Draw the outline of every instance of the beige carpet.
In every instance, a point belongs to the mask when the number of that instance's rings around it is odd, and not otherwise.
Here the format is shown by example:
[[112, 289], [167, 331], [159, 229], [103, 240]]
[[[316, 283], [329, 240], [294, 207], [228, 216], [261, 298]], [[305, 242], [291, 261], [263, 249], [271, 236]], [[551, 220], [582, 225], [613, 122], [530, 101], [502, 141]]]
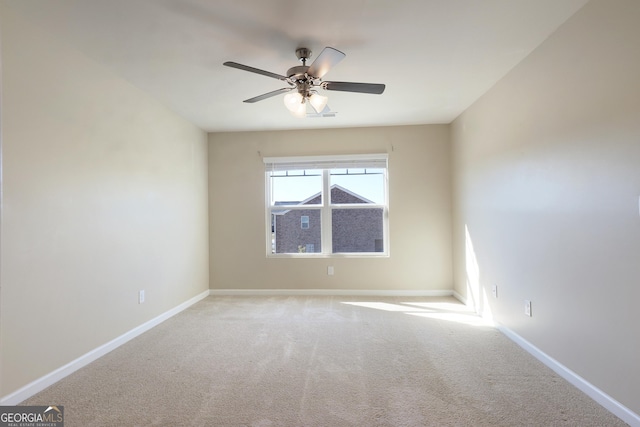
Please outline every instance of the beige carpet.
[[517, 426], [621, 426], [625, 424], [550, 370], [492, 327], [484, 325], [453, 298], [286, 297], [210, 297], [22, 403], [32, 405], [64, 404], [66, 426]]

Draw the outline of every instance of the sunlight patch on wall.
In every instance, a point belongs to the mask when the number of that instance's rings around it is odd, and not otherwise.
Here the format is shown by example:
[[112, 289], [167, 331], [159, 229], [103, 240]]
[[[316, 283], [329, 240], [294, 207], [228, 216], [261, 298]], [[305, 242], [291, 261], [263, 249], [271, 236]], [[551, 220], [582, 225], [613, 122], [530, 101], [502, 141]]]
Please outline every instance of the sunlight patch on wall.
[[489, 297], [485, 288], [482, 288], [482, 310], [480, 314], [485, 320], [489, 321], [493, 321], [493, 316], [490, 303], [489, 301]]
[[470, 305], [478, 312], [480, 312], [479, 302], [480, 288], [480, 273], [476, 255], [471, 237], [469, 231], [468, 227], [465, 223], [465, 265], [466, 277], [467, 293]]

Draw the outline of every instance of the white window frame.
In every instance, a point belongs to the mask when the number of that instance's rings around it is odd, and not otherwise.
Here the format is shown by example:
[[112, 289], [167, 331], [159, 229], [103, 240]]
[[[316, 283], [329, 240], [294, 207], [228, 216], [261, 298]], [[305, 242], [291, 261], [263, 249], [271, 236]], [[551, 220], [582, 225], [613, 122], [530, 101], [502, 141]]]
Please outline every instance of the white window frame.
[[[292, 257], [296, 258], [325, 257], [353, 257], [358, 258], [389, 257], [389, 196], [388, 173], [388, 157], [387, 153], [374, 154], [286, 157], [264, 157], [263, 161], [265, 165], [265, 206], [266, 228], [266, 249], [267, 257], [282, 258]], [[332, 209], [366, 209], [378, 208], [383, 210], [383, 252], [378, 252], [333, 253], [332, 240]], [[315, 253], [273, 253], [272, 210], [283, 210], [300, 210], [319, 209], [321, 213], [321, 252]], [[330, 169], [357, 169], [370, 168], [383, 169], [384, 200], [383, 204], [331, 204], [329, 199], [330, 189]], [[271, 204], [272, 194], [270, 174], [276, 170], [322, 170], [322, 191], [321, 203], [316, 205], [280, 205], [276, 206]]]

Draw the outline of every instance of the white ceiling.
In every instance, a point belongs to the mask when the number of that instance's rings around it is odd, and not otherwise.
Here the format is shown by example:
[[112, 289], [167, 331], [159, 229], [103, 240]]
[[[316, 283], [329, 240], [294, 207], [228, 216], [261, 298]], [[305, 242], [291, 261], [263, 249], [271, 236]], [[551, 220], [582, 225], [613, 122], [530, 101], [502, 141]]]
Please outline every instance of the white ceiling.
[[[48, 33], [61, 39], [138, 87], [206, 131], [226, 131], [449, 123], [475, 101], [582, 6], [588, 0], [393, 0], [233, 0], [4, 0], [8, 5]], [[224, 61], [234, 61], [279, 74], [298, 64], [294, 51], [301, 46], [311, 48], [315, 56], [326, 46], [333, 46], [348, 55], [325, 76], [325, 80], [386, 83], [386, 91], [381, 95], [329, 92], [329, 107], [338, 114], [333, 118], [293, 118], [285, 108], [280, 95], [254, 104], [246, 104], [243, 100], [286, 86], [279, 80], [222, 66]]]

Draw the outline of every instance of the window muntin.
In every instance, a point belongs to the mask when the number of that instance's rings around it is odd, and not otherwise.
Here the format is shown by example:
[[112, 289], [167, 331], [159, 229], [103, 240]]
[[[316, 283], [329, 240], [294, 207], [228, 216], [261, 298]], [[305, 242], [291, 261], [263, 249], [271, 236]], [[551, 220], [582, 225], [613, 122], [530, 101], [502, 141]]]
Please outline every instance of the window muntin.
[[316, 256], [321, 255], [388, 256], [388, 192], [386, 155], [358, 156], [325, 157], [306, 158], [265, 158], [266, 170], [267, 217], [269, 222], [267, 242], [269, 256]]

